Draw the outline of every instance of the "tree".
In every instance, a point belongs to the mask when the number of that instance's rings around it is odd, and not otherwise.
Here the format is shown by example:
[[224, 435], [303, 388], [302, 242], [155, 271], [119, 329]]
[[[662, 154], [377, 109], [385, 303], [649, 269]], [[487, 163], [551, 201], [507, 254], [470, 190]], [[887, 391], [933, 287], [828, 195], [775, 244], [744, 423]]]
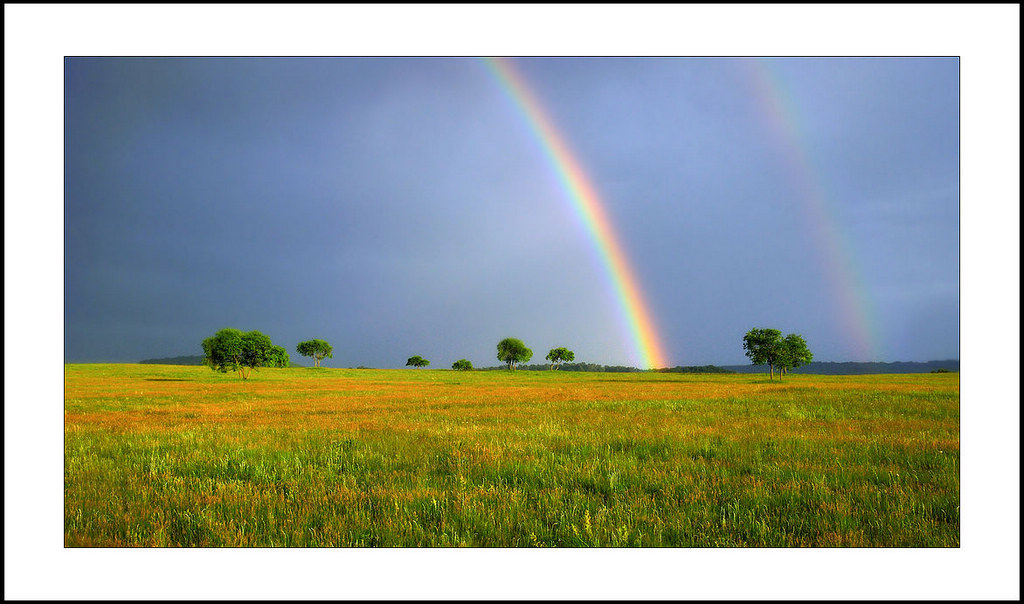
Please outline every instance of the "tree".
[[770, 379], [772, 379], [775, 365], [779, 362], [783, 353], [782, 335], [779, 330], [767, 328], [754, 328], [747, 332], [743, 339], [743, 347], [746, 355], [750, 358], [753, 365], [762, 365], [767, 364], [769, 367]]
[[252, 370], [262, 366], [266, 366], [271, 360], [275, 348], [269, 337], [257, 331], [244, 332], [231, 328], [225, 328], [203, 341], [204, 358], [203, 362], [214, 370], [225, 373], [229, 370], [237, 371], [242, 379], [248, 379]]
[[407, 360], [406, 366], [421, 367], [429, 366], [430, 362], [423, 358], [418, 355], [411, 357]]
[[465, 359], [461, 359], [452, 364], [452, 370], [468, 371], [473, 369], [471, 362]]
[[813, 354], [808, 348], [806, 342], [803, 337], [797, 334], [789, 334], [781, 341], [782, 353], [778, 362], [781, 373], [786, 373], [790, 369], [809, 364], [813, 358]]
[[574, 353], [566, 348], [564, 347], [552, 348], [546, 357], [546, 360], [551, 361], [551, 368], [555, 370], [560, 362], [569, 362], [574, 361]]
[[269, 356], [267, 366], [272, 367], [288, 368], [291, 364], [289, 354], [283, 346], [273, 346]]
[[326, 357], [332, 359], [333, 348], [328, 342], [318, 339], [311, 340], [298, 343], [296, 350], [302, 356], [312, 357], [314, 361], [314, 367], [319, 367], [322, 359]]
[[520, 340], [515, 338], [505, 338], [497, 344], [497, 358], [507, 364], [510, 371], [515, 369], [515, 364], [529, 361], [532, 357], [533, 352]]

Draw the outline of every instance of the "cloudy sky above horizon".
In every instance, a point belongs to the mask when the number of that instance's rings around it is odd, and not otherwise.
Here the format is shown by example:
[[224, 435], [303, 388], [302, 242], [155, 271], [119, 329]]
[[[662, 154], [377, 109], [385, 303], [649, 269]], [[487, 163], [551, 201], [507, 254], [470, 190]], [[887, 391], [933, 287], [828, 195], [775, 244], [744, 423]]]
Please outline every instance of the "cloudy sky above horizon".
[[[631, 366], [641, 362], [596, 243], [515, 103], [479, 58], [67, 58], [65, 62], [65, 362], [122, 361], [201, 353], [200, 341], [222, 327], [260, 330], [293, 353], [298, 341], [322, 337], [336, 348], [327, 366], [400, 367], [416, 353], [440, 369], [463, 357], [482, 367], [496, 365], [495, 344], [506, 335], [524, 339], [540, 363], [550, 347], [568, 346], [580, 361]], [[629, 261], [670, 365], [745, 364], [740, 338], [753, 326], [803, 334], [819, 361], [922, 361], [960, 357], [959, 60], [955, 58], [532, 58], [510, 60], [568, 145], [596, 192]]]

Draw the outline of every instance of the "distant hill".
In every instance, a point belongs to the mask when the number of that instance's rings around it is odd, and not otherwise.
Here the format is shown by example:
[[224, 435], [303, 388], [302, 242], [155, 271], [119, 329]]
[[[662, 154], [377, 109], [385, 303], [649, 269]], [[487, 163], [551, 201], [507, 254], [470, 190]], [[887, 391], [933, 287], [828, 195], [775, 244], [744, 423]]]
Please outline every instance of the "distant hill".
[[203, 356], [199, 355], [200, 356], [183, 356], [164, 358], [150, 359], [139, 361], [140, 364], [182, 365], [202, 365]]
[[[847, 375], [918, 373], [928, 373], [940, 370], [959, 372], [959, 360], [945, 360], [922, 362], [813, 362], [806, 366], [791, 370], [792, 374]], [[662, 373], [767, 373], [768, 369], [767, 365], [728, 365], [724, 366], [704, 365], [702, 366], [680, 366], [655, 370]], [[639, 372], [644, 371], [635, 367], [611, 366], [589, 363], [563, 363], [558, 370], [563, 371], [616, 372]], [[520, 365], [517, 369], [527, 371], [545, 371], [551, 369], [549, 364]], [[508, 367], [504, 365], [499, 366], [480, 368], [484, 370], [502, 370]]]
[[[918, 373], [929, 373], [940, 369], [952, 372], [959, 372], [959, 360], [945, 360], [922, 362], [813, 362], [806, 366], [791, 370], [792, 374], [846, 375]], [[656, 370], [660, 372], [685, 373], [766, 373], [769, 368], [765, 365], [756, 366], [747, 364], [721, 366], [709, 365], [666, 368]], [[563, 363], [558, 370], [564, 371], [615, 372], [639, 372], [643, 370], [634, 367], [618, 366], [608, 366], [590, 363]], [[185, 365], [202, 365], [203, 356], [182, 356], [142, 360], [140, 364]], [[533, 371], [545, 371], [551, 369], [549, 364], [519, 365], [518, 370]], [[480, 368], [484, 370], [497, 370], [508, 369], [504, 364], [500, 366]], [[307, 367], [291, 361], [291, 367]]]
[[[573, 372], [575, 371], [594, 372], [623, 373], [642, 372], [639, 368], [628, 366], [611, 366], [581, 362], [579, 363], [562, 363], [557, 370]], [[735, 373], [730, 370], [712, 365], [679, 367], [657, 369], [658, 372], [693, 373]], [[546, 371], [551, 369], [550, 364], [531, 364], [529, 365], [519, 365], [516, 370], [529, 371]], [[506, 365], [481, 368], [485, 370], [508, 370]]]
[[[139, 361], [140, 364], [180, 365], [189, 365], [187, 366], [202, 365], [203, 358], [202, 354], [197, 356], [184, 356], [150, 359]], [[306, 367], [305, 365], [297, 364], [292, 360], [289, 367]]]
[[[959, 360], [944, 360], [942, 361], [914, 362], [812, 362], [806, 366], [790, 370], [794, 374], [843, 375], [919, 373], [929, 373], [941, 369], [952, 372], [959, 372]], [[767, 373], [768, 365], [731, 365], [723, 368], [739, 373]]]
[[657, 372], [684, 373], [698, 373], [702, 374], [709, 373], [736, 373], [735, 371], [726, 367], [711, 365], [704, 365], [702, 366], [678, 366], [670, 368], [658, 369]]

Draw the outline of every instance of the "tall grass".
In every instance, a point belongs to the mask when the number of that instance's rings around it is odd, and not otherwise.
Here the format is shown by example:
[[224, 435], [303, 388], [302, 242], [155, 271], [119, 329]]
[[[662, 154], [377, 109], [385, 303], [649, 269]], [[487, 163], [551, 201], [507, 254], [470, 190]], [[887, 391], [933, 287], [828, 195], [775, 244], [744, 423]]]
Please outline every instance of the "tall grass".
[[200, 367], [144, 365], [67, 365], [65, 369], [65, 546], [458, 546], [513, 547], [959, 546], [959, 373], [874, 376], [788, 376], [783, 383], [749, 375], [459, 372], [436, 370], [263, 369], [247, 382]]

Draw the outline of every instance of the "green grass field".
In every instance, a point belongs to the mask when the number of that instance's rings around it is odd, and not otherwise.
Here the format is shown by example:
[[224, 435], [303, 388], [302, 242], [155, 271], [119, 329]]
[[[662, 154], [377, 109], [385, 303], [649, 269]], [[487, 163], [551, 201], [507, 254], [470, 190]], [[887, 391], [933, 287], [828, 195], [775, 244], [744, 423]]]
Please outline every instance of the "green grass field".
[[717, 375], [413, 370], [263, 369], [246, 381], [202, 367], [147, 365], [65, 365], [64, 546], [211, 546], [744, 547], [749, 546], [960, 547], [959, 373], [849, 376], [792, 375], [772, 383], [763, 375]]

